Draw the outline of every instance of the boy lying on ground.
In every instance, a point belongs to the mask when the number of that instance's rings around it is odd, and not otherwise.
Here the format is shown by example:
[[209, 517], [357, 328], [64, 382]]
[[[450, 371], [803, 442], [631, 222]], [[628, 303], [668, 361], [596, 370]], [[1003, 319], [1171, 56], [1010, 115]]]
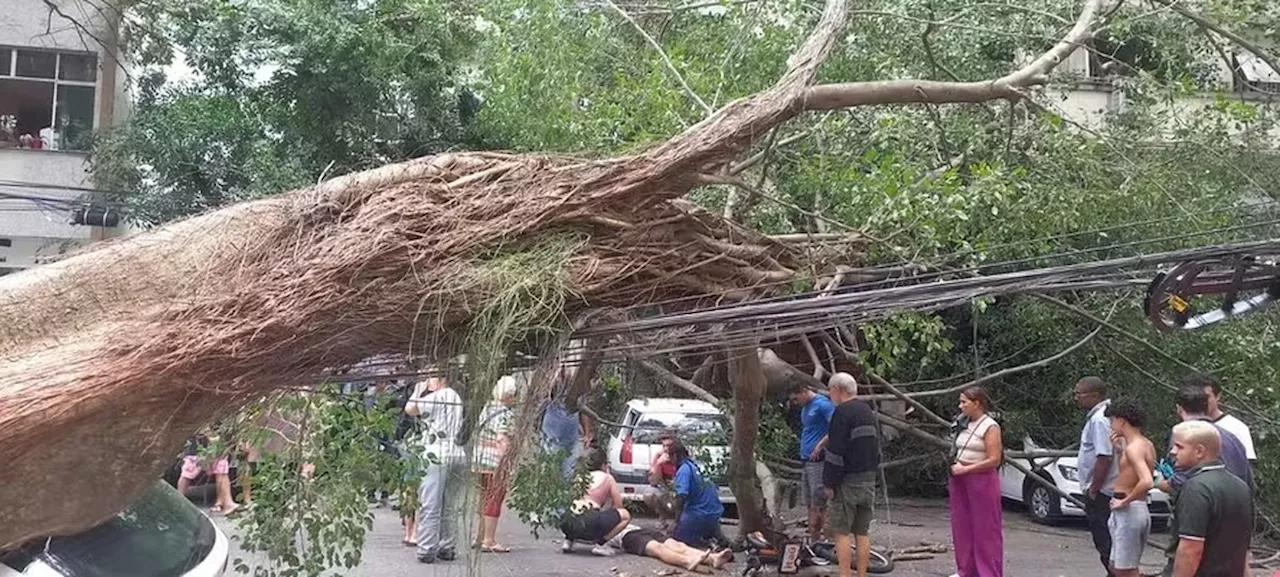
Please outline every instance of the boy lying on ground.
[[609, 546], [620, 549], [634, 555], [651, 557], [673, 566], [689, 571], [695, 571], [701, 565], [706, 565], [716, 569], [722, 568], [732, 560], [732, 552], [727, 549], [714, 553], [710, 551], [695, 549], [674, 539], [666, 538], [659, 530], [642, 528], [633, 524], [629, 524], [608, 542]]

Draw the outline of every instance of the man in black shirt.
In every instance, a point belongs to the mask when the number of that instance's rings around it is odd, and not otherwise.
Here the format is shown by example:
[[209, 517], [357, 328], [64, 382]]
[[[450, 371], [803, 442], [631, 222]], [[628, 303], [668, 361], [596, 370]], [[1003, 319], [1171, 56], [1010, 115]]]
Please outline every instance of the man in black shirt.
[[875, 414], [867, 403], [856, 400], [857, 382], [848, 373], [838, 373], [829, 380], [828, 387], [831, 399], [838, 405], [830, 421], [823, 474], [823, 483], [827, 498], [828, 529], [835, 539], [840, 577], [852, 577], [853, 561], [851, 535], [856, 542], [857, 554], [857, 577], [866, 577], [870, 551], [869, 529], [872, 516], [876, 478], [879, 466], [879, 445]]
[[1186, 421], [1174, 427], [1172, 454], [1177, 467], [1188, 471], [1187, 479], [1177, 494], [1171, 544], [1174, 560], [1171, 577], [1239, 577], [1245, 573], [1254, 524], [1254, 514], [1251, 491], [1244, 481], [1226, 470], [1219, 458], [1221, 443], [1220, 433], [1212, 423], [1200, 421]]

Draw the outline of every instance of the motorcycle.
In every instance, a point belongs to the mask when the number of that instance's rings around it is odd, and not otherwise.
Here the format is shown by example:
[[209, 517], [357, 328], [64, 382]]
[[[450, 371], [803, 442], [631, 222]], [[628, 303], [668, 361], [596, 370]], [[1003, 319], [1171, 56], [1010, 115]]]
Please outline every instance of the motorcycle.
[[[838, 563], [834, 543], [826, 541], [810, 542], [806, 539], [795, 540], [780, 532], [770, 531], [772, 540], [762, 532], [758, 531], [747, 535], [745, 541], [746, 562], [741, 577], [754, 577], [768, 567], [781, 574], [795, 574], [803, 567], [832, 566]], [[891, 558], [877, 551], [871, 550], [868, 572], [874, 574], [890, 573], [893, 569], [895, 564]]]

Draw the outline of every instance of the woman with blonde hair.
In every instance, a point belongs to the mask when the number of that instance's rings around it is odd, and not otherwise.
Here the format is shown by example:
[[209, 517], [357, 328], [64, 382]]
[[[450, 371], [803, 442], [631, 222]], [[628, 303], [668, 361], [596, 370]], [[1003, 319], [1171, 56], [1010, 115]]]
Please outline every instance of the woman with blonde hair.
[[508, 375], [501, 377], [493, 391], [492, 399], [482, 413], [474, 450], [473, 469], [479, 476], [481, 493], [480, 530], [475, 547], [485, 553], [507, 553], [511, 550], [497, 542], [496, 532], [506, 492], [496, 476], [497, 469], [506, 450], [509, 440], [509, 433], [514, 415], [512, 408], [516, 402], [520, 388], [515, 377]]
[[1003, 446], [1000, 426], [989, 414], [992, 404], [990, 397], [983, 388], [973, 385], [960, 393], [959, 408], [962, 414], [955, 438], [949, 485], [950, 514], [957, 573], [951, 577], [1003, 577], [1003, 546], [1001, 493], [998, 469], [1002, 458]]

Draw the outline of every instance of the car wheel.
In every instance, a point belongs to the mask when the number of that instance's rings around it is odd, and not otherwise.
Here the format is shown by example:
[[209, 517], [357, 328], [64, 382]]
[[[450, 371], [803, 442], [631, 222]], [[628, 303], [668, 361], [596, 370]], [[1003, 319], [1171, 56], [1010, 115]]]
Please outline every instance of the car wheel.
[[1059, 496], [1040, 484], [1032, 481], [1024, 492], [1024, 501], [1029, 517], [1035, 522], [1043, 524], [1053, 524], [1061, 515]]

